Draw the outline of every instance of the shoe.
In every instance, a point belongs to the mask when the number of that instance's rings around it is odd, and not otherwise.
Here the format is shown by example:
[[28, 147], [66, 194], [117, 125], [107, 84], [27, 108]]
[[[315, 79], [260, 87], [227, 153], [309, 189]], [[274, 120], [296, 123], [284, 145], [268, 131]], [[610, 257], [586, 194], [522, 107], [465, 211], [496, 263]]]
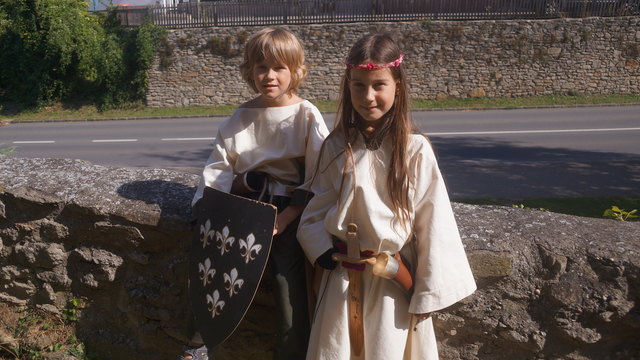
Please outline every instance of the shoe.
[[185, 349], [182, 355], [178, 356], [177, 360], [209, 360], [208, 354], [208, 350], [206, 346], [207, 345], [203, 345], [199, 347], [189, 347]]

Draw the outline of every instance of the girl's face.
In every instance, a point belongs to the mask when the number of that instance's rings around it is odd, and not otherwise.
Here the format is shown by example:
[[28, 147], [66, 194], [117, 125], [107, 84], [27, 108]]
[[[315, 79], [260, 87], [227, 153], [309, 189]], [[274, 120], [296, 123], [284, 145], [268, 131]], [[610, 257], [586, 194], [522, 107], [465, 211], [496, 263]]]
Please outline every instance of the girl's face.
[[350, 69], [350, 79], [348, 84], [351, 94], [351, 101], [355, 109], [366, 122], [374, 122], [379, 120], [390, 110], [394, 103], [397, 90], [397, 83], [392, 74], [390, 68], [385, 68], [376, 70], [356, 69]]
[[278, 63], [272, 60], [266, 60], [254, 65], [252, 73], [253, 80], [260, 93], [265, 105], [270, 106], [280, 106], [287, 102], [291, 97], [288, 92], [291, 82], [291, 73], [289, 67], [286, 65]]

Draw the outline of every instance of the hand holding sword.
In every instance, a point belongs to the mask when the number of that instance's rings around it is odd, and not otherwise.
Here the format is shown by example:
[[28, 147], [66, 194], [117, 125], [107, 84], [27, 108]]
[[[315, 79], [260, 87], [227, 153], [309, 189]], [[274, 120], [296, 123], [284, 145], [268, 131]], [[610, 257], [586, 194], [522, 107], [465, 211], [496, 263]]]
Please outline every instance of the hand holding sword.
[[332, 259], [335, 261], [341, 261], [353, 264], [368, 264], [372, 266], [372, 273], [377, 276], [392, 280], [402, 287], [407, 293], [413, 286], [413, 281], [410, 273], [399, 254], [390, 255], [386, 253], [380, 253], [374, 256], [364, 258], [354, 257], [336, 252], [332, 254]]

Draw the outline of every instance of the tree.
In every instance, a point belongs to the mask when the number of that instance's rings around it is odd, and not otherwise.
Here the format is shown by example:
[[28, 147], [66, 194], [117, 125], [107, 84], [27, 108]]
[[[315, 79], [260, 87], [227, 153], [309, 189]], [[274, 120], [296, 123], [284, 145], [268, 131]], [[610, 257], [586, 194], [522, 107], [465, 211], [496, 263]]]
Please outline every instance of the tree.
[[11, 101], [30, 106], [38, 107], [54, 102], [75, 99], [92, 100], [102, 109], [118, 106], [126, 103], [143, 101], [147, 88], [147, 73], [164, 30], [148, 21], [138, 28], [132, 29], [121, 28], [113, 8], [104, 14], [89, 13], [87, 3], [82, 0], [0, 0], [0, 95]]
[[100, 50], [104, 32], [97, 17], [90, 15], [87, 10], [87, 4], [81, 0], [0, 0], [0, 19], [5, 19], [0, 30], [0, 83], [6, 92], [5, 96], [14, 101], [37, 106], [60, 100], [83, 91], [97, 79], [96, 56]]

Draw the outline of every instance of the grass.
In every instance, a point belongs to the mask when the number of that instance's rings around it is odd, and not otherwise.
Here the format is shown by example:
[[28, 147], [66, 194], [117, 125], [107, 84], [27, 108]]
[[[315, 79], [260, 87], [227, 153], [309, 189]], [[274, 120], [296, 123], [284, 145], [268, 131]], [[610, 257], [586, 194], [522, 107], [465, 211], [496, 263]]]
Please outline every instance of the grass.
[[4, 119], [11, 119], [14, 121], [44, 121], [67, 120], [97, 119], [106, 118], [137, 118], [160, 117], [196, 116], [203, 115], [223, 115], [232, 113], [236, 109], [236, 105], [210, 106], [172, 107], [166, 108], [151, 108], [138, 104], [134, 104], [121, 108], [103, 111], [99, 111], [96, 107], [91, 105], [71, 106], [64, 104], [56, 104], [39, 109], [21, 109], [17, 106], [7, 106], [12, 110], [0, 110], [0, 122]]
[[512, 200], [492, 198], [470, 199], [453, 199], [453, 201], [463, 203], [478, 205], [487, 205], [516, 206], [531, 209], [542, 209], [553, 212], [586, 217], [599, 218], [603, 218], [604, 211], [614, 205], [626, 210], [640, 209], [640, 198], [636, 197], [579, 197], [575, 198], [534, 198], [522, 200]]
[[[184, 116], [230, 115], [238, 105], [202, 106], [177, 107], [165, 108], [151, 108], [138, 104], [134, 104], [121, 108], [99, 112], [95, 106], [88, 104], [57, 104], [39, 109], [26, 109], [14, 104], [0, 103], [0, 120], [27, 121], [81, 120], [86, 119], [115, 118], [179, 117]], [[454, 98], [438, 100], [426, 100], [416, 99], [412, 100], [412, 109], [433, 109], [464, 108], [477, 109], [498, 107], [503, 108], [512, 108], [536, 106], [580, 105], [595, 104], [623, 104], [640, 103], [640, 94], [622, 94], [620, 95], [560, 95], [508, 98]], [[312, 101], [321, 111], [330, 112], [336, 111], [337, 101]]]
[[623, 104], [640, 103], [640, 94], [621, 94], [617, 95], [555, 95], [528, 97], [508, 98], [451, 98], [439, 100], [412, 100], [412, 107], [416, 109], [464, 108], [489, 108], [493, 107], [506, 108], [528, 107], [549, 106], [572, 106], [598, 104]]
[[88, 359], [84, 345], [75, 335], [75, 324], [66, 315], [57, 315], [31, 307], [21, 307], [0, 302], [0, 359], [6, 359], [35, 360], [51, 358], [68, 358], [72, 356], [77, 359]]

